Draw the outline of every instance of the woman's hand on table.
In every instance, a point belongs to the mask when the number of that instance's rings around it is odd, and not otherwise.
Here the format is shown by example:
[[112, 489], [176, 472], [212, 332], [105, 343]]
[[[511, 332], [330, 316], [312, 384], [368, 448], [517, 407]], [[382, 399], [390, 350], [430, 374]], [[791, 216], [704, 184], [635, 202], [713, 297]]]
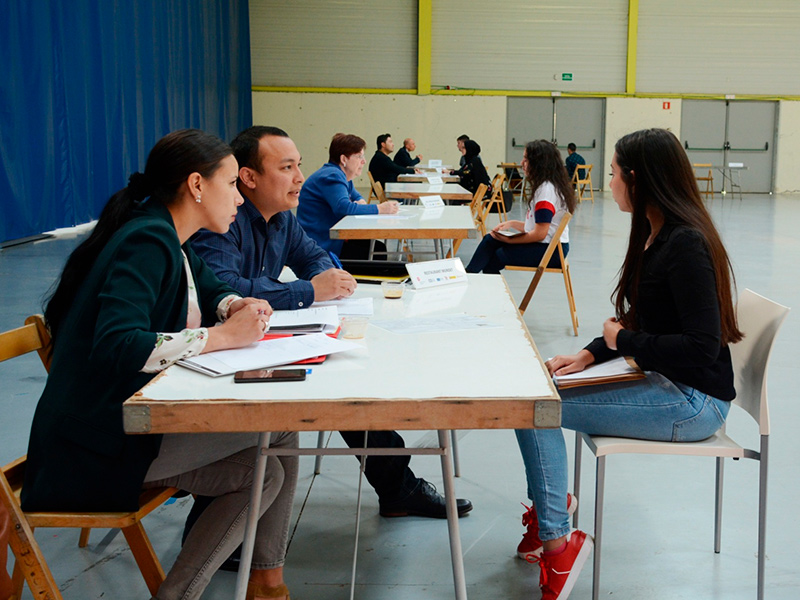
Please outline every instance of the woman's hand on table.
[[565, 375], [582, 371], [588, 366], [594, 362], [594, 357], [589, 351], [584, 349], [573, 355], [557, 355], [544, 363], [547, 368], [550, 375]]
[[243, 298], [232, 303], [228, 313], [228, 319], [220, 325], [208, 329], [208, 338], [203, 353], [219, 350], [243, 347], [260, 340], [268, 329], [269, 319], [273, 311], [270, 305], [264, 300], [253, 298]]

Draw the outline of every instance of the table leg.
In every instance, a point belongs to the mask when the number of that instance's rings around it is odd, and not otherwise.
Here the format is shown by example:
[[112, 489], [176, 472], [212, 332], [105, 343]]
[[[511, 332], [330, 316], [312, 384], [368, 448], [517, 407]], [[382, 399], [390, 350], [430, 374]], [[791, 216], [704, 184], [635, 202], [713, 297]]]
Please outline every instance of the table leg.
[[256, 507], [260, 507], [267, 460], [267, 455], [262, 451], [269, 447], [270, 433], [264, 432], [259, 434], [256, 462], [253, 475], [253, 479], [244, 538], [239, 569], [236, 583], [235, 600], [245, 600], [251, 565], [257, 526], [260, 512]]
[[375, 241], [377, 240], [372, 239], [370, 241], [368, 257], [368, 260], [373, 260], [374, 256]]
[[445, 430], [438, 430], [439, 446], [446, 451], [441, 456], [445, 498], [450, 544], [452, 565], [456, 600], [467, 600], [467, 595], [461, 543], [459, 529], [453, 474], [453, 467], [450, 457], [450, 439], [449, 432]]

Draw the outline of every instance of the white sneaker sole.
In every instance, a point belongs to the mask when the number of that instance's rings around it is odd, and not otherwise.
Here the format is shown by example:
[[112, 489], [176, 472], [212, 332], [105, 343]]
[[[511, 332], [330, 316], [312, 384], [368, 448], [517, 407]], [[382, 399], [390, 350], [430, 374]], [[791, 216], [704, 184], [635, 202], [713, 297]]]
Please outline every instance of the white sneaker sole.
[[[543, 549], [542, 545], [538, 548], [529, 552], [517, 552], [517, 557], [530, 563], [535, 563], [541, 555]], [[567, 511], [569, 518], [573, 515], [577, 509], [578, 502], [577, 497], [571, 494], [568, 494], [572, 500], [569, 504]]]
[[579, 552], [562, 589], [555, 600], [566, 600], [571, 592], [581, 571], [588, 559], [593, 547], [593, 538], [587, 534], [584, 542]]

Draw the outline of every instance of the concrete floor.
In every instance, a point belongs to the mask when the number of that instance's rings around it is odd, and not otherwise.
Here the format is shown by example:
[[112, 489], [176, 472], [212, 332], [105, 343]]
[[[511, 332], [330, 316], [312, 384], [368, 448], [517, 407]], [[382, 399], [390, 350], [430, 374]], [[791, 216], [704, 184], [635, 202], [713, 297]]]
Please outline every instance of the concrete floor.
[[[605, 535], [601, 596], [634, 600], [682, 599], [755, 599], [757, 466], [753, 461], [727, 462], [722, 553], [713, 554], [713, 460], [661, 457], [614, 457], [608, 461]], [[456, 483], [459, 496], [471, 498], [476, 509], [460, 522], [469, 598], [538, 598], [538, 568], [513, 558], [522, 530], [520, 501], [526, 501], [523, 467], [512, 431], [461, 431], [462, 476]], [[524, 317], [543, 356], [577, 351], [599, 332], [603, 320], [613, 313], [609, 298], [626, 247], [629, 217], [620, 213], [608, 194], [600, 194], [594, 204], [583, 202], [570, 225], [572, 272], [581, 327], [579, 338], [573, 337], [561, 277], [546, 275]], [[352, 457], [325, 457], [321, 476], [313, 477], [313, 458], [303, 458], [293, 518], [293, 534], [286, 565], [286, 579], [295, 600], [348, 599], [358, 470]], [[772, 424], [767, 546], [766, 599], [795, 600], [800, 596], [800, 519], [794, 505], [794, 493], [800, 491], [797, 462], [800, 451], [800, 405], [793, 390], [799, 327], [796, 315], [791, 313], [778, 339], [769, 369]], [[446, 523], [418, 518], [384, 519], [377, 515], [377, 499], [368, 487], [364, 495], [355, 597], [361, 600], [453, 599], [453, 591]], [[745, 195], [744, 200], [716, 197], [710, 205], [732, 259], [739, 289], [749, 288], [789, 306], [800, 309], [800, 285], [798, 281], [800, 196]], [[43, 530], [36, 536], [66, 599], [110, 598], [114, 600], [145, 599], [148, 594], [122, 536], [115, 531], [94, 531], [88, 548], [77, 549], [77, 531]], [[74, 235], [0, 250], [0, 331], [20, 325], [27, 315], [41, 310], [42, 298], [76, 242]], [[0, 365], [0, 465], [25, 453], [31, 415], [45, 379], [40, 362], [33, 356]], [[190, 500], [182, 499], [159, 509], [144, 522], [164, 566], [169, 569], [178, 551], [181, 528]], [[583, 478], [582, 527], [592, 531], [593, 460], [586, 459]], [[235, 576], [220, 572], [202, 597], [207, 600], [232, 598]], [[729, 416], [729, 432], [756, 445], [755, 427], [739, 410]], [[416, 457], [411, 460], [415, 472], [441, 487], [439, 459]], [[531, 274], [511, 271], [506, 276], [514, 296], [521, 297]], [[590, 598], [591, 568], [587, 566], [570, 598]], [[403, 434], [409, 446], [428, 436], [424, 431]], [[459, 255], [467, 262], [477, 242], [463, 243]], [[315, 434], [303, 434], [303, 444], [315, 444]], [[338, 434], [332, 434], [331, 445], [344, 446]], [[487, 373], [487, 377], [509, 377], [514, 373]]]

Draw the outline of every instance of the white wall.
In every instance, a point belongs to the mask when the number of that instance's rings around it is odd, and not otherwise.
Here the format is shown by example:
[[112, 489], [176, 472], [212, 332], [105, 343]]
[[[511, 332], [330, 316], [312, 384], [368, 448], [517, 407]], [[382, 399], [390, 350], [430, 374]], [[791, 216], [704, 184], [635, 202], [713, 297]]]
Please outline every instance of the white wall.
[[[296, 143], [303, 158], [303, 173], [308, 176], [327, 162], [329, 141], [336, 132], [356, 134], [367, 141], [367, 164], [376, 149], [375, 140], [379, 134], [391, 133], [397, 150], [405, 137], [412, 137], [417, 145], [417, 153], [423, 154], [423, 160], [441, 159], [444, 164], [457, 165], [460, 157], [455, 141], [458, 136], [465, 133], [481, 145], [483, 159], [488, 171], [493, 174], [496, 165], [504, 160], [506, 121], [506, 98], [502, 96], [479, 96], [471, 97], [398, 95], [326, 93], [287, 93], [253, 92], [253, 123], [257, 125], [273, 125], [286, 130]], [[366, 167], [363, 176], [354, 182], [357, 188], [369, 188]]]
[[800, 101], [781, 101], [779, 105], [778, 128], [776, 159], [775, 192], [800, 192], [800, 170], [797, 166], [800, 162]]

